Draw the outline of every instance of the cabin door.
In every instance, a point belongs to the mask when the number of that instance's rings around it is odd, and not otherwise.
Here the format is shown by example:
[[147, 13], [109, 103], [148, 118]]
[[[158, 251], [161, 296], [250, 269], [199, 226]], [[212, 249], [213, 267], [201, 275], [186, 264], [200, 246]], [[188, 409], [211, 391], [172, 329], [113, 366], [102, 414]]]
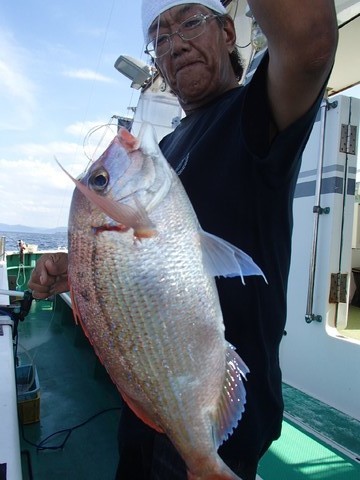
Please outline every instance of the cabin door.
[[[291, 264], [288, 289], [288, 311], [286, 329], [281, 347], [281, 363], [284, 381], [342, 410], [360, 417], [357, 400], [360, 396], [360, 380], [354, 383], [354, 378], [359, 377], [358, 366], [360, 362], [360, 344], [344, 336], [349, 307], [354, 294], [353, 270], [360, 266], [360, 241], [353, 247], [353, 227], [357, 161], [357, 133], [360, 115], [360, 100], [336, 95], [322, 106], [303, 155], [302, 164], [296, 188], [293, 210], [294, 222]], [[354, 369], [354, 375], [343, 376], [345, 362], [347, 371]], [[359, 391], [353, 396], [348, 393], [356, 387]], [[354, 236], [360, 239], [357, 229]]]

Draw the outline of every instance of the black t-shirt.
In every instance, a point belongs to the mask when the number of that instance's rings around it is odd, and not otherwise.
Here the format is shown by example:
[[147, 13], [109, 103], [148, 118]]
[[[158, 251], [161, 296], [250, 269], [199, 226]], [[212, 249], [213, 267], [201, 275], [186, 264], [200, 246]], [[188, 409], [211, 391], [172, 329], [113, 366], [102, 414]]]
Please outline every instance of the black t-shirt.
[[247, 399], [245, 413], [236, 431], [218, 452], [226, 457], [232, 455], [255, 460], [275, 437], [279, 437], [283, 407], [279, 361], [279, 344], [283, 335], [286, 317], [286, 295], [291, 249], [292, 217], [292, 202], [303, 149], [309, 136], [321, 100], [321, 96], [308, 113], [280, 134], [269, 144], [270, 111], [266, 94], [267, 56], [248, 85], [227, 92], [205, 107], [184, 118], [174, 132], [164, 138], [160, 143], [163, 154], [179, 175], [196, 212], [203, 229], [232, 243], [249, 254], [264, 272], [269, 284], [260, 277], [246, 277], [244, 287], [239, 278], [219, 278], [217, 282], [225, 326], [225, 337], [235, 348], [251, 370], [246, 383]]

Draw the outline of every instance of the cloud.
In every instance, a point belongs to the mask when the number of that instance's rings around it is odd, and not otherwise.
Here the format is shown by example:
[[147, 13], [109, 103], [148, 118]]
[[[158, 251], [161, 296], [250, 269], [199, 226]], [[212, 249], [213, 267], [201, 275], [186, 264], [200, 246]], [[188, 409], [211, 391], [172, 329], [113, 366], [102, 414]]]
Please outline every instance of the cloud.
[[84, 80], [88, 80], [100, 82], [111, 83], [115, 83], [114, 79], [98, 73], [92, 70], [88, 69], [78, 69], [76, 70], [69, 70], [64, 72], [64, 75], [68, 77], [73, 78]]
[[82, 146], [72, 142], [50, 142], [46, 144], [29, 143], [17, 145], [13, 152], [8, 152], [7, 158], [0, 157], [0, 166], [1, 176], [0, 193], [2, 201], [1, 218], [1, 223], [18, 224], [42, 227], [56, 227], [66, 225], [72, 193], [74, 186], [70, 179], [63, 173], [55, 161], [55, 157], [75, 177], [82, 173], [90, 161], [85, 155]]
[[18, 223], [31, 226], [48, 227], [53, 227], [66, 225], [73, 187], [72, 183], [60, 170], [54, 161], [42, 162], [44, 161], [28, 158], [13, 161], [0, 159], [0, 169], [3, 173], [0, 189], [2, 204], [7, 206], [1, 212], [1, 221], [5, 223], [14, 224]]
[[26, 50], [19, 46], [11, 33], [7, 31], [0, 29], [0, 102], [1, 106], [0, 113], [0, 128], [7, 130], [24, 130], [28, 128], [32, 125], [34, 112], [36, 108], [35, 86], [26, 73], [25, 75], [27, 60], [30, 56], [27, 54]]
[[62, 141], [53, 141], [45, 144], [33, 143], [27, 143], [16, 145], [16, 151], [18, 155], [30, 160], [33, 161], [45, 162], [52, 161], [55, 156], [61, 156], [67, 159], [72, 159], [79, 158], [82, 154], [80, 146], [76, 143]]
[[56, 162], [57, 161], [73, 176], [77, 177], [86, 169], [91, 160], [87, 150], [84, 146], [76, 143], [68, 142], [50, 142], [46, 144], [29, 143], [17, 145], [16, 150], [16, 155], [12, 154], [12, 160], [0, 158], [0, 168], [2, 165], [2, 172], [8, 172], [8, 175], [13, 169], [16, 173], [19, 167], [22, 171], [27, 171], [27, 178], [31, 179], [38, 178], [44, 179], [48, 175], [47, 186], [55, 186], [63, 185], [64, 181], [73, 187], [71, 182], [60, 169]]
[[[7, 152], [7, 158], [0, 157], [0, 168], [1, 174], [0, 193], [2, 206], [0, 219], [2, 223], [19, 224], [41, 227], [56, 227], [66, 225], [74, 185], [56, 163], [55, 158], [64, 166], [69, 173], [75, 177], [79, 176], [89, 164], [90, 160], [98, 157], [104, 150], [116, 132], [116, 124], [110, 127], [97, 129], [95, 134], [89, 137], [84, 145], [75, 142], [55, 141], [43, 144], [39, 143], [28, 143], [18, 144]], [[77, 135], [81, 128], [88, 128], [99, 124], [95, 122], [86, 122], [85, 126], [79, 122], [69, 126], [67, 130]]]

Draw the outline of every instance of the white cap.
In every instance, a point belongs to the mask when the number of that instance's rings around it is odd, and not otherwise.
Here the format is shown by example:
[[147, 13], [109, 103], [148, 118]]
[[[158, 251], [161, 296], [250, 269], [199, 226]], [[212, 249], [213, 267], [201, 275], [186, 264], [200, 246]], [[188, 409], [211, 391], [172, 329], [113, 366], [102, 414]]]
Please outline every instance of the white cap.
[[188, 0], [142, 0], [142, 22], [144, 38], [146, 43], [148, 36], [148, 32], [149, 28], [153, 22], [160, 14], [169, 9], [175, 6], [189, 4], [197, 4], [202, 5], [214, 11], [222, 14], [226, 14], [226, 9], [222, 4], [220, 0], [198, 0], [194, 1]]

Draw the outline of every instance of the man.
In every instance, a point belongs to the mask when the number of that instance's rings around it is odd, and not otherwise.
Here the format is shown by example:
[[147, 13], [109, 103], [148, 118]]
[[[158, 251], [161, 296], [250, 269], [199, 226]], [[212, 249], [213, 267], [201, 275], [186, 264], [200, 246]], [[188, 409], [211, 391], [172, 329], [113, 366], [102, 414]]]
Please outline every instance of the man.
[[[249, 6], [268, 40], [268, 51], [252, 80], [246, 87], [238, 87], [239, 67], [236, 63], [236, 36], [233, 22], [219, 0], [200, 0], [196, 2], [176, 0], [144, 0], [142, 13], [146, 48], [167, 83], [178, 98], [186, 116], [173, 133], [163, 139], [160, 146], [165, 156], [180, 176], [203, 228], [229, 241], [248, 253], [263, 270], [268, 280], [268, 285], [259, 278], [248, 278], [244, 287], [238, 279], [219, 279], [218, 287], [228, 341], [234, 345], [251, 370], [246, 384], [247, 402], [244, 416], [234, 433], [218, 450], [222, 458], [243, 480], [254, 480], [259, 459], [280, 434], [283, 408], [281, 389], [281, 374], [278, 355], [286, 317], [286, 292], [290, 258], [292, 221], [292, 202], [301, 154], [312, 127], [333, 62], [337, 43], [336, 17], [332, 0], [249, 0]], [[120, 461], [117, 479], [187, 479], [185, 466], [165, 436], [157, 434], [146, 427], [125, 407], [120, 428]], [[67, 288], [67, 258], [63, 256], [40, 259], [29, 285], [39, 299]]]

